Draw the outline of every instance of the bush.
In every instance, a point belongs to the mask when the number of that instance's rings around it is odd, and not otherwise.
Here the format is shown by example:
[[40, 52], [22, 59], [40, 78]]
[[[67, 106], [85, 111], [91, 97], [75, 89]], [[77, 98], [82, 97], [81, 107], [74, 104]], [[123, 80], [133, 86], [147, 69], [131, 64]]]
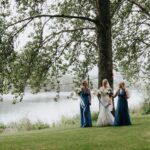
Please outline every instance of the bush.
[[38, 130], [47, 128], [51, 127], [47, 124], [43, 123], [40, 121], [39, 121], [34, 124], [33, 125], [33, 129], [40, 129]]
[[79, 120], [80, 122], [79, 115], [76, 115], [76, 116], [72, 118], [68, 118], [64, 116], [62, 117], [60, 122], [59, 125], [60, 126], [74, 126], [75, 124], [75, 126], [78, 125], [79, 125]]
[[7, 127], [2, 123], [0, 123], [0, 129], [5, 129]]
[[[79, 126], [80, 124], [80, 117], [81, 116], [77, 115], [76, 116], [72, 118], [68, 118], [64, 116], [62, 117], [60, 123], [59, 122], [58, 126]], [[97, 120], [98, 116], [98, 112], [93, 112], [92, 115], [92, 122], [98, 121]], [[55, 126], [57, 126], [56, 124]]]
[[148, 99], [145, 99], [145, 100], [142, 107], [142, 114], [150, 114], [150, 99], [146, 98]]
[[38, 121], [34, 123], [31, 123], [29, 119], [23, 118], [25, 119], [22, 119], [19, 123], [13, 122], [11, 123], [6, 127], [19, 130], [28, 130], [26, 131], [33, 130], [37, 130], [47, 128], [49, 128], [49, 125], [41, 122], [42, 121]]
[[132, 116], [140, 116], [142, 112], [142, 110], [141, 106], [138, 106], [134, 108], [130, 108], [129, 111]]

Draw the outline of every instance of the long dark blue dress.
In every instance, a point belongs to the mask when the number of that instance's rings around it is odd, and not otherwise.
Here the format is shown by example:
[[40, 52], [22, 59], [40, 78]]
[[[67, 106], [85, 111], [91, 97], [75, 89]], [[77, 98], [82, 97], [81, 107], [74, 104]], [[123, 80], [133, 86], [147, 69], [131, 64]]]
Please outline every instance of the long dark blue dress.
[[114, 126], [120, 126], [127, 125], [131, 125], [130, 117], [129, 115], [128, 102], [126, 98], [126, 93], [124, 89], [123, 90], [119, 90], [118, 93], [118, 101], [116, 110], [115, 115]]
[[80, 126], [83, 127], [92, 127], [92, 122], [90, 108], [90, 99], [91, 95], [90, 94], [90, 90], [88, 90], [84, 91], [83, 88], [80, 93], [81, 100], [80, 105]]

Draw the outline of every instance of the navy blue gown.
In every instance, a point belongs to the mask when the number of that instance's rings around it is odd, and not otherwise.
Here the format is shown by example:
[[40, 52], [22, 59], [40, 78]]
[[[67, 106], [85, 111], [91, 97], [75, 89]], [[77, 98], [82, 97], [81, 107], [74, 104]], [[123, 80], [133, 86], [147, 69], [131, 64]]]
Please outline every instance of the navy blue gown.
[[115, 115], [114, 126], [120, 126], [127, 125], [131, 125], [130, 117], [129, 115], [128, 102], [126, 98], [126, 93], [124, 89], [123, 90], [119, 90], [118, 93], [118, 101], [116, 110]]
[[91, 98], [90, 90], [88, 90], [84, 91], [83, 88], [80, 93], [81, 100], [80, 105], [80, 126], [83, 127], [92, 127], [92, 122], [90, 108], [90, 96]]

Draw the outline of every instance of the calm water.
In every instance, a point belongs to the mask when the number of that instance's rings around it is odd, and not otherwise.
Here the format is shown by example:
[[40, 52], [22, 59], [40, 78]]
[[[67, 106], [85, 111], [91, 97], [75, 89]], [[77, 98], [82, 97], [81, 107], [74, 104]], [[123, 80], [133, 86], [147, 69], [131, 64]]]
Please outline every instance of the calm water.
[[[8, 94], [3, 96], [4, 100], [3, 102], [0, 102], [0, 123], [2, 123], [6, 124], [12, 122], [18, 122], [23, 119], [28, 119], [32, 122], [41, 121], [45, 123], [51, 124], [57, 122], [64, 116], [69, 118], [74, 116], [79, 113], [79, 99], [77, 96], [73, 96], [75, 97], [69, 99], [67, 98], [70, 94], [70, 92], [66, 92], [60, 93], [60, 99], [57, 103], [53, 100], [56, 95], [56, 93], [51, 93], [53, 92], [47, 93], [41, 93], [34, 95], [30, 93], [26, 93], [24, 97], [23, 101], [16, 104], [12, 104], [12, 95]], [[143, 99], [141, 94], [134, 90], [132, 90], [131, 93], [131, 98], [128, 100], [130, 108], [134, 108], [141, 104]], [[99, 109], [99, 104], [97, 99], [96, 96], [92, 96], [92, 100], [91, 111], [98, 111]], [[116, 106], [117, 99], [115, 100], [115, 104]]]

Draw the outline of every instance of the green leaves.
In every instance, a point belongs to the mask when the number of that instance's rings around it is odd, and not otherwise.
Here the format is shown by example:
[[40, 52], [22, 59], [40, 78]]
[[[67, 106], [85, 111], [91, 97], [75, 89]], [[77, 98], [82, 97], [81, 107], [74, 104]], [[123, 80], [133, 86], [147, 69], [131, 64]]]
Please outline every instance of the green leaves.
[[[122, 73], [126, 79], [133, 82], [138, 81], [136, 80], [141, 81], [138, 79], [143, 79], [143, 74], [143, 70], [145, 70], [145, 74], [148, 74], [146, 67], [147, 66], [148, 66], [150, 62], [148, 61], [149, 45], [146, 44], [149, 40], [148, 38], [150, 34], [149, 25], [146, 25], [149, 21], [146, 15], [141, 11], [142, 10], [132, 3], [129, 2], [127, 3], [124, 2], [119, 11], [114, 15], [117, 15], [113, 18], [113, 22], [117, 23], [115, 25], [114, 23], [112, 30], [113, 38], [114, 60], [115, 66], [118, 66], [117, 70], [121, 70]], [[142, 1], [137, 3], [143, 6], [144, 2]], [[144, 78], [147, 78], [146, 75]]]
[[[78, 16], [95, 19], [97, 15], [98, 8], [96, 1], [76, 0], [67, 0], [54, 2], [53, 4], [49, 3], [45, 0], [16, 0], [16, 5], [13, 6], [14, 10], [12, 11], [12, 5], [8, 0], [6, 4], [2, 1], [3, 6], [0, 13], [0, 34], [0, 74], [1, 82], [0, 91], [3, 93], [10, 91], [14, 93], [23, 93], [26, 87], [30, 87], [34, 93], [39, 92], [43, 86], [50, 86], [50, 89], [55, 89], [59, 91], [59, 78], [67, 73], [71, 73], [75, 84], [78, 86], [82, 80], [88, 76], [88, 72], [98, 63], [98, 56], [97, 33], [96, 28], [94, 23], [86, 19], [70, 18], [64, 18], [64, 16]], [[150, 60], [149, 59], [149, 18], [136, 5], [128, 1], [117, 0], [111, 0], [112, 34], [113, 57], [115, 69], [119, 70], [129, 80], [134, 81], [144, 74], [144, 78], [149, 81]], [[137, 2], [140, 4], [147, 9], [149, 4], [148, 0], [142, 0]], [[59, 15], [56, 19], [54, 15]], [[16, 44], [19, 39], [20, 44]]]

